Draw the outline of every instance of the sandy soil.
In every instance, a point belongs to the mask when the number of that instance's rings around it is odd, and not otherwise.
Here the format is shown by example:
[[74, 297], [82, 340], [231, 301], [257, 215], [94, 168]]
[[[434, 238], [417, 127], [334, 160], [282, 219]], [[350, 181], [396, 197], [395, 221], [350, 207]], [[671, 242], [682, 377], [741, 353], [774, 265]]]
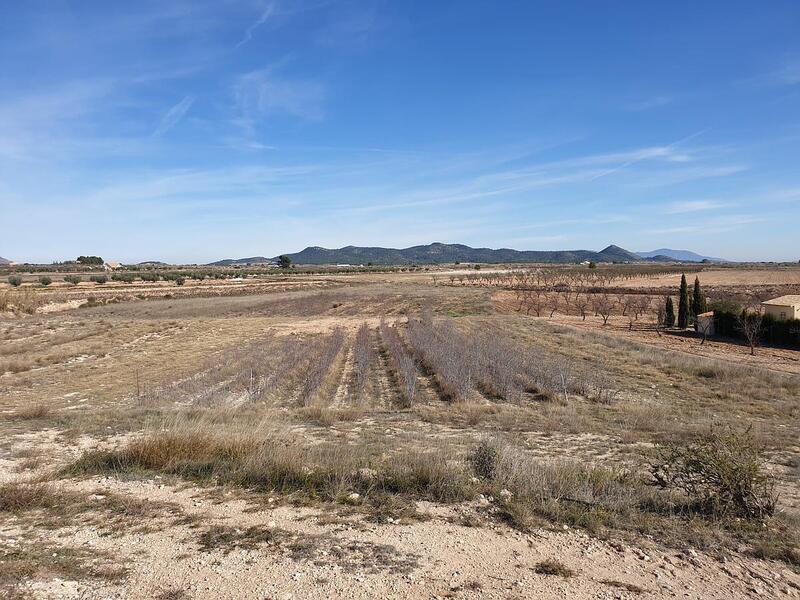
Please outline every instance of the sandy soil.
[[[795, 597], [800, 589], [800, 576], [765, 563], [735, 559], [722, 563], [692, 551], [672, 552], [600, 542], [578, 532], [541, 530], [525, 535], [501, 526], [467, 527], [450, 523], [465, 514], [491, 511], [491, 503], [444, 510], [432, 506], [433, 518], [424, 524], [373, 525], [347, 518], [334, 525], [325, 523], [326, 512], [284, 507], [252, 513], [247, 502], [236, 500], [210, 501], [197, 489], [178, 490], [153, 483], [132, 483], [111, 488], [153, 500], [176, 502], [187, 516], [199, 515], [205, 527], [218, 524], [241, 531], [251, 527], [274, 531], [276, 542], [251, 549], [225, 548], [202, 551], [198, 546], [198, 532], [186, 526], [174, 526], [145, 533], [106, 537], [95, 527], [60, 533], [54, 543], [110, 552], [131, 569], [124, 586], [89, 586], [65, 580], [47, 582], [34, 588], [41, 598], [115, 598], [148, 599], [171, 591], [192, 598], [441, 598], [668, 598], [681, 597], [711, 599], [751, 598], [757, 595]], [[570, 578], [535, 573], [536, 563], [555, 557], [576, 573]], [[83, 482], [85, 488], [99, 494], [110, 487], [108, 481]]]

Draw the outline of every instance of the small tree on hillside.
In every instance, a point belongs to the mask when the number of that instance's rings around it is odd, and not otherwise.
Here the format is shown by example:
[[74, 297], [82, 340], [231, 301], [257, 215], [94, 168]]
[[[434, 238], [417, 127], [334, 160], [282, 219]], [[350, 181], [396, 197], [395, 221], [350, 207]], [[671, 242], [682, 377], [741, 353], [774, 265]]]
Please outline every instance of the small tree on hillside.
[[692, 313], [695, 323], [698, 315], [707, 311], [707, 303], [699, 282], [699, 277], [696, 277], [695, 279], [692, 297]]
[[675, 314], [674, 305], [671, 296], [667, 296], [665, 307], [664, 322], [664, 326], [667, 328], [672, 328], [675, 324]]
[[280, 268], [284, 269], [288, 269], [291, 268], [292, 264], [292, 260], [289, 256], [285, 255], [281, 255], [278, 260]]
[[680, 287], [677, 324], [680, 329], [685, 329], [689, 324], [689, 302], [688, 287], [685, 275], [682, 275]]

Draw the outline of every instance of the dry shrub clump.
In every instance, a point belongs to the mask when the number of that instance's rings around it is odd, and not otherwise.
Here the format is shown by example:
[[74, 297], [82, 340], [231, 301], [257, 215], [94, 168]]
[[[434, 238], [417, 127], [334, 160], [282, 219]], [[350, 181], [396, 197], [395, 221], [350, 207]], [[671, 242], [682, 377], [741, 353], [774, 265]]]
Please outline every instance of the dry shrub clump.
[[50, 407], [44, 403], [37, 403], [28, 405], [21, 408], [12, 413], [7, 417], [11, 420], [29, 420], [42, 419], [46, 417], [50, 414]]
[[619, 519], [628, 516], [645, 499], [653, 495], [645, 482], [631, 472], [598, 467], [593, 468], [571, 461], [541, 462], [518, 448], [492, 440], [485, 440], [472, 452], [471, 461], [477, 475], [483, 478], [502, 501], [503, 516], [513, 524], [524, 529], [534, 523], [537, 517], [595, 530], [605, 526], [614, 526]]
[[772, 516], [775, 512], [778, 500], [774, 478], [766, 472], [762, 447], [757, 444], [750, 430], [739, 432], [729, 429], [721, 431], [712, 429], [709, 434], [683, 446], [671, 445], [662, 448], [657, 459], [651, 466], [654, 484], [665, 490], [676, 490], [684, 497], [688, 511], [716, 518], [737, 517], [747, 519], [761, 519]]
[[544, 575], [553, 575], [565, 578], [572, 577], [575, 573], [575, 571], [571, 569], [556, 559], [548, 559], [539, 562], [535, 565], [534, 569], [536, 573]]

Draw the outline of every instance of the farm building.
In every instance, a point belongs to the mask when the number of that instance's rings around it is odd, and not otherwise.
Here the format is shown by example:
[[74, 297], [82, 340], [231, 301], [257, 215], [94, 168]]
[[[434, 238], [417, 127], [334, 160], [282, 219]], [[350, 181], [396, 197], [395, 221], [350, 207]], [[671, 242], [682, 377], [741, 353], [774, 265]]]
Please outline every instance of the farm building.
[[796, 319], [800, 318], [800, 295], [788, 295], [761, 302], [766, 314], [778, 320], [783, 320]]
[[115, 261], [108, 261], [104, 263], [104, 268], [106, 271], [115, 270], [121, 268], [122, 265], [119, 262]]
[[697, 331], [705, 336], [712, 336], [715, 334], [714, 321], [714, 311], [710, 311], [704, 313], [698, 314], [695, 322]]

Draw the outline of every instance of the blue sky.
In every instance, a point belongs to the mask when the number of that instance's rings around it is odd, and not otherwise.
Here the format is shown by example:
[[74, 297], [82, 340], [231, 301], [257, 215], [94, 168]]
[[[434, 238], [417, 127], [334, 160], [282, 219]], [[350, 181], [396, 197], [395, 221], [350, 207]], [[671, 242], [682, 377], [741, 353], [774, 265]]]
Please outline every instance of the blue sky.
[[635, 251], [670, 246], [733, 259], [796, 260], [800, 258], [800, 8], [797, 0], [700, 2], [568, 1], [517, 2], [332, 0], [104, 2], [4, 2], [0, 14], [0, 255], [11, 259], [48, 262], [90, 253], [124, 261], [159, 260], [190, 262], [295, 251], [307, 246], [376, 245], [398, 247], [438, 241], [523, 249], [600, 249], [611, 242]]

